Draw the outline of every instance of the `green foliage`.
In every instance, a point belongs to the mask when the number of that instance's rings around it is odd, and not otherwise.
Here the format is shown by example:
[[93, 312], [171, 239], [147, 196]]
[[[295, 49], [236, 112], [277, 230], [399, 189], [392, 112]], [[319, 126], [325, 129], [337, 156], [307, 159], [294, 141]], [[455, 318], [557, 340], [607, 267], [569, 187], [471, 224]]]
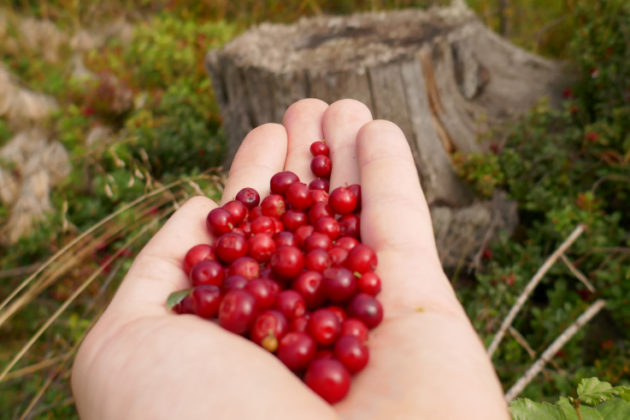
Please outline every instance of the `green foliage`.
[[596, 378], [582, 379], [577, 387], [577, 398], [561, 398], [554, 404], [544, 402], [538, 403], [528, 399], [518, 399], [510, 403], [510, 409], [513, 420], [585, 420], [589, 419], [598, 420], [620, 420], [630, 418], [630, 388], [621, 386], [613, 388], [610, 383], [601, 381]]

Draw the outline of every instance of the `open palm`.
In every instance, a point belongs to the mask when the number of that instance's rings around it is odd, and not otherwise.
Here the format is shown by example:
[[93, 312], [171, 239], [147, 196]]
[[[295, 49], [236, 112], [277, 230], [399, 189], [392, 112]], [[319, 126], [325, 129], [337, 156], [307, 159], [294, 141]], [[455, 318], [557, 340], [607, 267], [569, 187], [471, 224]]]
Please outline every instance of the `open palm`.
[[370, 365], [354, 378], [350, 393], [343, 401], [331, 407], [312, 392], [272, 355], [246, 339], [223, 330], [215, 324], [190, 315], [178, 316], [166, 310], [164, 302], [170, 292], [189, 287], [180, 265], [186, 251], [194, 245], [212, 240], [205, 227], [205, 215], [218, 204], [204, 197], [193, 198], [177, 211], [140, 253], [107, 310], [82, 344], [73, 369], [72, 383], [79, 413], [85, 419], [158, 419], [162, 418], [273, 419], [381, 418], [402, 419], [508, 419], [506, 405], [490, 363], [441, 268], [434, 243], [429, 212], [422, 193], [408, 145], [400, 129], [388, 121], [372, 121], [369, 110], [359, 102], [344, 99], [329, 106], [319, 100], [309, 99], [297, 102], [287, 110], [282, 124], [266, 124], [255, 129], [245, 138], [231, 168], [223, 200], [231, 200], [240, 189], [248, 185], [266, 196], [272, 174], [286, 169], [295, 172], [304, 182], [311, 180], [309, 144], [325, 137], [334, 163], [330, 188], [359, 182], [362, 186], [361, 240], [376, 250], [379, 260], [378, 273], [384, 282], [380, 298], [385, 310], [384, 322], [370, 333]]

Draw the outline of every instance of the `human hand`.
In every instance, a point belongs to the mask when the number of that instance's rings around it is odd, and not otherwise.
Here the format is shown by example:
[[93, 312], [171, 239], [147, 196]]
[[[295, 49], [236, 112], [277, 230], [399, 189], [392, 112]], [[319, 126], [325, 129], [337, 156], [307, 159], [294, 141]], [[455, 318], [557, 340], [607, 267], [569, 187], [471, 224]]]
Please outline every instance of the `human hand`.
[[329, 106], [319, 100], [309, 99], [297, 102], [287, 110], [282, 124], [267, 124], [254, 129], [243, 142], [235, 158], [225, 188], [223, 202], [231, 200], [242, 187], [255, 187], [263, 197], [269, 192], [269, 178], [280, 170], [292, 170], [306, 183], [311, 179], [309, 145], [325, 137], [334, 163], [330, 189], [346, 184], [360, 183], [362, 187], [361, 240], [375, 250], [379, 258], [378, 274], [383, 280], [380, 297], [386, 318], [370, 335], [370, 365], [355, 377], [347, 398], [332, 407], [312, 392], [272, 354], [211, 322], [189, 315], [176, 315], [165, 308], [165, 301], [170, 292], [188, 287], [188, 281], [180, 266], [184, 255], [195, 244], [212, 241], [205, 227], [205, 215], [218, 205], [204, 197], [193, 198], [177, 211], [139, 254], [113, 300], [81, 346], [73, 368], [72, 385], [79, 413], [85, 419], [187, 418], [360, 419], [380, 418], [447, 419], [509, 419], [506, 404], [489, 360], [441, 268], [433, 237], [430, 217], [407, 142], [399, 128], [387, 121], [372, 121], [369, 110], [359, 102], [344, 99]]

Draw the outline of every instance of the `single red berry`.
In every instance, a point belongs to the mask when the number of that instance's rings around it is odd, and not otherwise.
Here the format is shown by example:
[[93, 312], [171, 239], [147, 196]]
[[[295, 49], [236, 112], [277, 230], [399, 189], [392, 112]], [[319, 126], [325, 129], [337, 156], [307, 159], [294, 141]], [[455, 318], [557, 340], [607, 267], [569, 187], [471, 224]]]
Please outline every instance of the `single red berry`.
[[219, 323], [222, 327], [236, 334], [243, 334], [247, 332], [254, 319], [256, 313], [255, 300], [254, 296], [244, 290], [231, 290], [222, 298], [219, 308], [219, 316], [218, 314]]
[[270, 265], [272, 270], [275, 275], [282, 279], [288, 279], [297, 276], [302, 270], [304, 266], [304, 255], [299, 248], [290, 246], [284, 246], [277, 249], [272, 256], [270, 260]]
[[273, 194], [283, 194], [292, 183], [299, 182], [299, 177], [294, 173], [290, 171], [285, 171], [274, 174], [270, 181], [270, 189]]
[[358, 319], [354, 318], [348, 318], [342, 323], [340, 336], [353, 336], [359, 339], [362, 343], [366, 343], [369, 338], [369, 329], [363, 322]]
[[277, 294], [276, 298], [275, 307], [277, 309], [285, 315], [287, 319], [292, 320], [293, 318], [303, 316], [306, 311], [306, 306], [304, 298], [299, 293], [294, 290], [284, 290]]
[[310, 270], [321, 272], [332, 265], [332, 260], [327, 251], [322, 249], [315, 249], [308, 252], [305, 257], [305, 269]]
[[241, 202], [237, 200], [233, 200], [223, 204], [222, 208], [230, 213], [231, 217], [231, 222], [233, 226], [239, 226], [246, 218], [248, 214], [248, 210], [246, 206]]
[[304, 225], [297, 228], [294, 232], [293, 231], [295, 239], [297, 248], [298, 247], [303, 247], [307, 238], [314, 232], [314, 227], [311, 225]]
[[260, 278], [249, 281], [245, 286], [245, 290], [254, 296], [256, 300], [256, 307], [260, 310], [264, 310], [272, 308], [275, 304], [278, 291], [277, 285], [273, 280], [265, 278]]
[[254, 235], [256, 234], [263, 233], [271, 235], [275, 234], [275, 225], [274, 221], [272, 217], [264, 216], [260, 216], [251, 222], [251, 231]]
[[299, 210], [304, 210], [308, 208], [311, 204], [312, 200], [310, 192], [307, 185], [303, 183], [299, 182], [295, 182], [289, 186], [286, 190], [284, 194], [287, 202], [292, 208]]
[[366, 293], [370, 295], [375, 296], [381, 291], [381, 279], [375, 272], [369, 271], [362, 274], [357, 283], [358, 288], [360, 292]]
[[266, 216], [277, 218], [281, 217], [286, 210], [286, 204], [283, 197], [277, 194], [271, 194], [263, 199], [261, 205], [262, 214]]
[[347, 187], [355, 196], [357, 199], [357, 203], [354, 211], [356, 212], [360, 212], [362, 207], [362, 199], [361, 186], [358, 184], [352, 184]]
[[254, 208], [258, 205], [260, 201], [260, 197], [257, 191], [252, 188], [246, 187], [239, 191], [236, 196], [236, 200], [237, 200], [244, 204], [250, 210]]
[[291, 287], [302, 296], [308, 308], [316, 308], [321, 306], [324, 302], [326, 297], [323, 282], [323, 278], [322, 274], [316, 271], [305, 271], [298, 276], [293, 282]]
[[307, 328], [307, 330], [311, 337], [319, 344], [323, 346], [331, 345], [338, 338], [341, 328], [341, 323], [336, 315], [333, 311], [323, 308], [325, 309], [318, 309], [312, 313]]
[[259, 277], [260, 273], [260, 266], [257, 260], [249, 256], [240, 257], [233, 261], [228, 270], [229, 275], [241, 275], [245, 277], [249, 280], [252, 280]]
[[341, 324], [347, 319], [345, 311], [341, 307], [337, 306], [329, 306], [325, 308], [327, 309], [335, 314], [340, 323]]
[[196, 314], [196, 301], [191, 293], [183, 298], [180, 302], [176, 304], [173, 308], [174, 311], [179, 314]]
[[338, 221], [333, 217], [328, 216], [324, 216], [317, 220], [314, 226], [316, 232], [320, 232], [325, 234], [333, 241], [339, 236], [340, 232], [340, 226]]
[[313, 156], [321, 155], [325, 155], [328, 156], [330, 152], [329, 148], [327, 144], [321, 141], [317, 141], [313, 143], [312, 143], [310, 147], [310, 151]]
[[306, 251], [311, 251], [315, 249], [322, 249], [327, 250], [332, 247], [332, 241], [329, 236], [323, 233], [319, 232], [313, 232], [304, 242], [304, 247]]
[[295, 231], [299, 227], [307, 223], [307, 215], [303, 211], [291, 209], [285, 212], [282, 216], [282, 221], [283, 225], [287, 231]]
[[355, 214], [347, 214], [342, 216], [339, 220], [340, 231], [340, 235], [358, 238], [360, 237], [360, 218]]
[[231, 231], [234, 226], [231, 221], [231, 214], [226, 210], [222, 208], [216, 208], [209, 212], [206, 220], [206, 224], [209, 232], [214, 236], [217, 237], [227, 233]]
[[292, 246], [297, 247], [297, 242], [293, 232], [286, 231], [282, 231], [275, 234], [273, 238], [277, 249], [282, 246]]
[[328, 299], [335, 303], [343, 303], [349, 300], [355, 293], [357, 289], [357, 280], [353, 272], [346, 268], [342, 267], [332, 267], [327, 269], [323, 272], [324, 278], [324, 285]]
[[322, 155], [317, 155], [312, 159], [311, 164], [311, 169], [314, 175], [318, 177], [325, 178], [329, 177], [331, 173], [332, 167], [332, 162], [328, 156]]
[[208, 260], [198, 262], [191, 270], [190, 275], [190, 279], [194, 287], [205, 284], [219, 286], [224, 282], [224, 270], [222, 265], [218, 261]]
[[363, 322], [370, 329], [375, 327], [380, 324], [383, 318], [383, 308], [379, 301], [375, 298], [365, 293], [358, 293], [350, 302], [348, 306], [348, 314], [352, 317], [357, 318]]
[[248, 239], [248, 252], [250, 256], [260, 263], [263, 263], [269, 260], [276, 248], [276, 244], [274, 240], [270, 234], [266, 233], [259, 233], [254, 235]]
[[358, 244], [350, 251], [345, 261], [345, 266], [353, 272], [364, 273], [368, 271], [373, 271], [377, 265], [377, 257], [374, 251], [366, 245], [362, 244]]
[[356, 337], [350, 335], [346, 336], [341, 336], [336, 342], [334, 348], [334, 356], [347, 368], [350, 373], [354, 374], [362, 370], [367, 364], [369, 360], [369, 351], [367, 346]]
[[329, 403], [333, 404], [340, 401], [346, 396], [349, 391], [351, 381], [350, 374], [341, 362], [332, 358], [320, 358], [309, 364], [304, 380], [307, 386]]
[[289, 328], [290, 331], [306, 332], [306, 330], [310, 317], [309, 313], [299, 317], [297, 317], [290, 321]]
[[313, 180], [308, 184], [310, 190], [318, 190], [326, 192], [330, 191], [329, 190], [329, 182], [324, 179], [320, 178], [317, 178]]
[[313, 358], [317, 350], [315, 341], [307, 334], [303, 332], [293, 331], [284, 335], [280, 341], [277, 353], [278, 358], [292, 371], [299, 371], [305, 368]]
[[333, 216], [333, 213], [327, 203], [323, 202], [317, 202], [310, 208], [308, 212], [308, 216], [309, 222], [314, 226], [320, 218]]
[[331, 260], [331, 266], [339, 266], [343, 265], [344, 262], [347, 257], [348, 253], [348, 251], [343, 248], [336, 246], [328, 250], [328, 254]]
[[329, 199], [329, 204], [331, 208], [335, 213], [340, 214], [347, 214], [351, 213], [355, 210], [357, 203], [357, 198], [349, 188], [345, 187], [338, 187], [331, 192]]
[[204, 284], [195, 287], [193, 290], [191, 295], [195, 302], [195, 314], [201, 317], [208, 319], [215, 317], [218, 311], [221, 299], [221, 295], [219, 287], [208, 284]]
[[243, 276], [239, 275], [231, 275], [226, 277], [222, 285], [222, 290], [225, 292], [233, 290], [245, 289], [249, 282], [249, 280]]
[[280, 232], [285, 230], [282, 221], [278, 218], [273, 218], [274, 226], [274, 231], [273, 233], [274, 235]]
[[211, 245], [205, 244], [199, 244], [192, 247], [186, 254], [183, 261], [183, 270], [188, 276], [193, 266], [202, 261], [207, 260], [216, 260], [216, 256], [213, 249]]
[[248, 218], [250, 222], [263, 215], [261, 207], [255, 207], [249, 211]]
[[319, 190], [310, 190], [311, 202], [311, 206], [316, 203], [327, 203], [329, 198], [329, 195], [327, 191]]
[[[259, 345], [263, 346], [263, 340], [267, 337], [271, 336], [279, 340], [288, 332], [289, 328], [288, 320], [286, 318], [281, 312], [274, 310], [266, 310], [258, 315], [255, 319], [253, 323], [249, 334], [252, 341]], [[275, 351], [276, 349], [266, 348], [270, 351]]]
[[245, 237], [239, 234], [233, 233], [227, 233], [220, 237], [216, 245], [215, 253], [222, 262], [229, 264], [236, 260], [238, 258], [246, 255], [248, 250], [247, 245], [247, 241]]
[[356, 238], [352, 237], [344, 236], [342, 236], [335, 241], [335, 246], [343, 248], [347, 251], [350, 252], [359, 242]]

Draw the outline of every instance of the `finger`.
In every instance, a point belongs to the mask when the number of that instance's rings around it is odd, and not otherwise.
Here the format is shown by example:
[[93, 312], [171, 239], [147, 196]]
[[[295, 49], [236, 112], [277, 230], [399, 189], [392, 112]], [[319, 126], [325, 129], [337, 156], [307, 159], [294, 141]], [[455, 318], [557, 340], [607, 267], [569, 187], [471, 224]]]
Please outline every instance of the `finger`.
[[269, 123], [257, 127], [246, 136], [237, 152], [231, 167], [221, 202], [222, 204], [233, 199], [242, 188], [249, 187], [256, 189], [261, 197], [268, 195], [270, 190], [269, 183], [272, 176], [283, 169], [287, 152], [287, 134], [285, 128], [279, 124]]
[[201, 243], [210, 243], [212, 239], [205, 225], [206, 215], [217, 206], [212, 200], [202, 196], [190, 198], [180, 209], [178, 209], [144, 247], [137, 257], [117, 292], [112, 304], [116, 308], [113, 312], [136, 312], [144, 314], [165, 314], [165, 301], [171, 292], [191, 287], [182, 266], [184, 256], [191, 247]]
[[310, 153], [310, 146], [313, 142], [318, 141], [323, 139], [322, 125], [321, 121], [328, 104], [318, 99], [309, 98], [301, 100], [291, 105], [284, 114], [283, 123], [286, 129], [288, 137], [288, 148], [286, 161], [284, 169], [296, 173], [302, 182], [309, 183], [314, 177], [310, 168], [310, 164], [312, 157]]
[[322, 119], [322, 126], [324, 137], [330, 148], [333, 167], [330, 184], [331, 190], [339, 186], [347, 184], [354, 184], [359, 182], [359, 171], [356, 152], [356, 136], [360, 128], [366, 123], [372, 120], [371, 112], [363, 103], [350, 99], [343, 99], [331, 104], [325, 112]]
[[416, 308], [426, 306], [446, 305], [447, 310], [459, 308], [452, 289], [442, 270], [434, 239], [430, 215], [419, 181], [416, 168], [407, 142], [400, 128], [388, 121], [378, 120], [364, 125], [358, 133], [357, 144], [362, 190], [361, 236], [364, 242], [376, 250], [379, 260], [378, 272], [383, 279], [383, 303], [398, 308]]

